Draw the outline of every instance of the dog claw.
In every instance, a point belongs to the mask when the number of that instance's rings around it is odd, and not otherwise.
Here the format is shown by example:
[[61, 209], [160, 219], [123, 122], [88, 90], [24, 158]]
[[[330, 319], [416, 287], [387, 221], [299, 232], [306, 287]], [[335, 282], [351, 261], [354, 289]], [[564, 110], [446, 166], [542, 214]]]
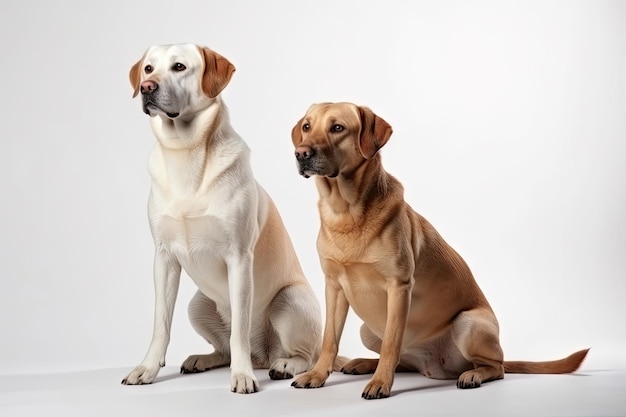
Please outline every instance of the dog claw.
[[277, 380], [288, 379], [290, 379], [294, 376], [288, 372], [282, 372], [271, 369], [269, 372], [270, 379]]
[[481, 380], [478, 378], [474, 376], [468, 376], [464, 377], [462, 374], [457, 381], [456, 386], [461, 389], [468, 389], [477, 388], [481, 386]]

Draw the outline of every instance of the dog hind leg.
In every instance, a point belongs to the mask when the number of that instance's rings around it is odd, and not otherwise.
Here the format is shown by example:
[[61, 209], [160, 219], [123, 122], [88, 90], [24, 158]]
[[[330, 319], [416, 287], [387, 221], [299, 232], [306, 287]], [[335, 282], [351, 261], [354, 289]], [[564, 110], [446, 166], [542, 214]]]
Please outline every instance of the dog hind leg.
[[[345, 374], [359, 375], [366, 374], [370, 374], [374, 373], [378, 364], [379, 360], [371, 358], [356, 358], [351, 360], [343, 366], [342, 371]], [[370, 350], [379, 353], [382, 345], [382, 340], [371, 331], [364, 322], [361, 326], [360, 331], [361, 340], [364, 346]]]
[[460, 313], [454, 321], [452, 329], [452, 341], [466, 360], [473, 364], [473, 368], [461, 373], [457, 381], [457, 388], [473, 388], [480, 387], [481, 383], [504, 378], [503, 355], [499, 340], [499, 330], [497, 321], [491, 310], [480, 308]]
[[192, 355], [187, 358], [181, 366], [181, 373], [192, 373], [203, 372], [218, 367], [227, 366], [230, 362], [230, 347], [229, 343], [230, 335], [230, 324], [224, 322], [217, 310], [215, 302], [210, 299], [198, 290], [188, 305], [188, 313], [192, 327], [206, 340], [214, 347], [214, 352], [209, 354]]
[[276, 337], [271, 337], [269, 341], [269, 361], [270, 365], [269, 376], [273, 379], [288, 379], [309, 369], [319, 355], [321, 347], [321, 316], [317, 300], [308, 286], [296, 284], [283, 288], [275, 297], [271, 304], [269, 316], [269, 322]]

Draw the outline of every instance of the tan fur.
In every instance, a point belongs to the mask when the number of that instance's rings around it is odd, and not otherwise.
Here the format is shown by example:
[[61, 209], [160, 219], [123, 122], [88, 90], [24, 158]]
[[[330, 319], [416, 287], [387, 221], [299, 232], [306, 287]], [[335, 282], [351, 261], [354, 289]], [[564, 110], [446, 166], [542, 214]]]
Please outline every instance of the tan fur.
[[326, 280], [326, 324], [321, 355], [313, 369], [298, 377], [293, 385], [297, 387], [318, 387], [323, 385], [331, 370], [348, 310], [350, 305], [362, 320], [361, 337], [366, 347], [381, 354], [379, 359], [355, 359], [344, 365], [342, 372], [356, 374], [375, 373], [361, 395], [368, 399], [389, 397], [396, 370], [412, 370], [437, 379], [456, 378], [458, 388], [476, 388], [484, 382], [503, 378], [504, 372], [561, 373], [576, 371], [588, 351], [580, 351], [565, 359], [547, 362], [504, 362], [499, 340], [498, 322], [488, 302], [463, 259], [439, 234], [432, 225], [405, 202], [401, 183], [384, 170], [378, 150], [389, 140], [392, 130], [390, 125], [367, 108], [348, 103], [323, 103], [313, 105], [293, 129], [292, 136], [301, 175], [307, 177], [315, 175], [319, 194], [318, 205], [321, 223], [317, 245]]
[[133, 89], [133, 98], [135, 98], [139, 93], [142, 74], [142, 64], [145, 57], [145, 53], [144, 56], [135, 63], [131, 68], [129, 75], [130, 82]]

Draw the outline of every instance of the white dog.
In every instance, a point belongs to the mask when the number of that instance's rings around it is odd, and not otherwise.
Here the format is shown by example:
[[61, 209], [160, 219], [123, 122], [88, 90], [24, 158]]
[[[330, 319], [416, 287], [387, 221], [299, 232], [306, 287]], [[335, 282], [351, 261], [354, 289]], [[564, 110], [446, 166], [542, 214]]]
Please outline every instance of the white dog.
[[154, 277], [156, 298], [153, 337], [144, 360], [123, 379], [122, 384], [148, 384], [154, 381], [159, 370], [164, 365], [181, 268], [190, 276], [199, 289], [189, 304], [189, 316], [194, 329], [214, 347], [214, 353], [189, 356], [181, 366], [181, 373], [199, 372], [231, 364], [231, 391], [241, 393], [250, 393], [259, 390], [253, 368], [268, 368], [272, 379], [285, 379], [309, 369], [317, 358], [321, 345], [321, 316], [318, 302], [303, 273], [289, 237], [274, 203], [253, 177], [249, 160], [249, 148], [230, 125], [227, 109], [219, 95], [229, 82], [235, 69], [229, 61], [210, 49], [187, 44], [150, 47], [129, 73], [135, 96], [141, 93], [144, 112], [151, 116], [151, 126], [157, 140], [149, 161], [152, 184], [149, 202], [149, 220], [155, 244]]

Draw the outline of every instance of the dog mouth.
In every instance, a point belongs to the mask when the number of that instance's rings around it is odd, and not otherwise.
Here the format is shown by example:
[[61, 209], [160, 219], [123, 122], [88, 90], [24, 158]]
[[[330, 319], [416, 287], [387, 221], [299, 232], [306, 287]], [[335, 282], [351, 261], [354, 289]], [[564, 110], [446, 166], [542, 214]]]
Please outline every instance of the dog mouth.
[[144, 113], [152, 117], [153, 117], [159, 114], [165, 114], [168, 118], [173, 119], [179, 116], [181, 114], [178, 112], [171, 112], [161, 108], [158, 104], [153, 101], [149, 100], [144, 100], [143, 109]]
[[299, 174], [305, 178], [309, 178], [316, 175], [319, 176], [323, 176], [331, 178], [337, 177], [339, 173], [335, 171], [331, 171], [322, 166], [318, 164], [311, 163], [308, 161], [301, 162], [299, 161], [297, 165]]
[[307, 179], [314, 175], [316, 174], [310, 171], [306, 171], [302, 169], [299, 169], [299, 174], [305, 178], [307, 178]]

